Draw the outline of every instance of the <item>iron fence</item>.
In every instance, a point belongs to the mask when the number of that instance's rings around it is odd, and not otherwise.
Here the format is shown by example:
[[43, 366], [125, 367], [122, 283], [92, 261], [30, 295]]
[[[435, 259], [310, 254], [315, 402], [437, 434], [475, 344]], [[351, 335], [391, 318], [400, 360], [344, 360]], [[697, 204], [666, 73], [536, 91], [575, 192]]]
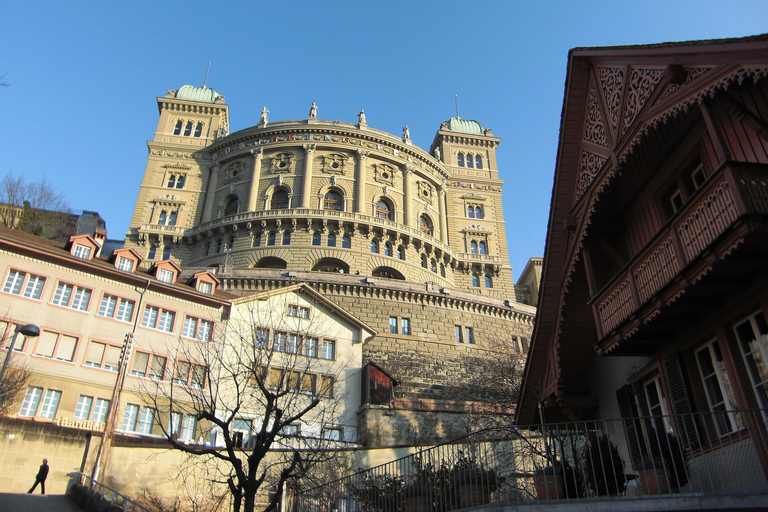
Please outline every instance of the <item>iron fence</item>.
[[764, 466], [768, 456], [768, 437], [766, 433], [767, 410], [705, 413], [486, 429], [297, 494], [290, 509], [305, 512], [371, 512], [452, 511], [490, 503], [516, 503], [521, 505], [546, 500], [619, 498], [629, 496], [699, 495], [709, 493], [732, 494], [768, 493], [768, 468]]
[[126, 496], [111, 488], [93, 479], [84, 473], [80, 473], [79, 483], [95, 492], [110, 503], [121, 508], [125, 512], [150, 512], [150, 510], [135, 502]]

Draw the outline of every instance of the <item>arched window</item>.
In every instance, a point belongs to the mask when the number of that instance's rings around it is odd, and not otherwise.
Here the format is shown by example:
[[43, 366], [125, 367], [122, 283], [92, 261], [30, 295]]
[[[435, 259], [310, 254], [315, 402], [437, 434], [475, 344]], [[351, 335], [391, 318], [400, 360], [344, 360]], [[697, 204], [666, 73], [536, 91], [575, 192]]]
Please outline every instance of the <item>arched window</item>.
[[471, 241], [470, 247], [471, 251], [470, 249], [471, 254], [478, 254], [478, 246], [477, 242], [473, 241]]
[[234, 215], [238, 213], [238, 200], [235, 196], [235, 198], [231, 199], [227, 204], [224, 211], [224, 216], [229, 216]]
[[479, 254], [482, 255], [486, 255], [487, 253], [487, 248], [485, 242], [480, 241], [478, 245]]
[[176, 188], [179, 189], [180, 189], [184, 188], [186, 176], [184, 175], [179, 175], [177, 178], [176, 184]]
[[268, 237], [267, 245], [270, 246], [274, 246], [276, 242], [276, 234], [273, 232], [271, 232]]
[[429, 235], [433, 235], [433, 227], [431, 219], [427, 215], [422, 215], [419, 220], [419, 227], [421, 231]]
[[194, 137], [200, 137], [202, 133], [203, 125], [201, 122], [198, 122], [195, 128]]
[[397, 251], [398, 255], [398, 259], [403, 260], [405, 260], [405, 249], [402, 245], [400, 246], [399, 246]]
[[431, 264], [430, 268], [432, 272], [437, 273], [437, 264], [435, 259], [433, 257], [430, 262]]
[[372, 240], [371, 243], [371, 253], [379, 253], [379, 244], [377, 240]]
[[476, 155], [475, 160], [475, 167], [478, 169], [483, 169], [482, 158], [480, 155]]
[[464, 167], [465, 163], [465, 161], [464, 154], [460, 152], [457, 156], [457, 165], [460, 167]]
[[219, 239], [217, 242], [217, 253], [221, 253], [223, 248], [223, 240]]
[[156, 248], [157, 247], [153, 246], [149, 248], [147, 259], [155, 259], [156, 255]]
[[392, 256], [392, 245], [390, 242], [386, 242], [384, 245], [384, 255], [387, 256]]
[[475, 218], [475, 209], [471, 204], [467, 209], [467, 217], [470, 218]]
[[171, 212], [168, 218], [168, 222], [167, 225], [170, 226], [174, 226], [176, 225], [177, 217], [177, 212], [173, 211], [174, 212]]
[[323, 209], [333, 210], [337, 210], [341, 211], [343, 208], [343, 199], [341, 194], [335, 191], [330, 191], [325, 194], [323, 206]]
[[440, 271], [441, 277], [446, 277], [445, 266], [442, 262], [440, 265]]
[[253, 245], [254, 247], [258, 247], [261, 245], [262, 235], [263, 234], [259, 233], [257, 234], [256, 234], [253, 241]]
[[485, 218], [484, 217], [483, 214], [483, 210], [482, 206], [479, 205], [475, 207], [475, 214], [476, 218], [481, 219]]
[[175, 186], [176, 181], [176, 177], [175, 175], [171, 175], [169, 178], [167, 186], [169, 188], [174, 188]]
[[287, 191], [283, 189], [280, 189], [273, 194], [271, 204], [271, 209], [287, 209], [289, 206], [289, 197]]
[[312, 241], [312, 245], [314, 246], [318, 246], [321, 245], [321, 234], [318, 232], [314, 232], [316, 233], [313, 233]]
[[158, 218], [157, 224], [160, 225], [165, 225], [167, 220], [167, 212], [162, 210]]
[[428, 266], [427, 262], [428, 264], [427, 258], [425, 254], [422, 254], [421, 257], [421, 267], [423, 268], [427, 268]]
[[227, 244], [227, 250], [229, 251], [233, 250], [234, 242], [234, 237], [230, 237]]
[[389, 220], [393, 220], [392, 216], [392, 212], [391, 208], [389, 204], [383, 200], [379, 200], [375, 206], [375, 217]]
[[184, 136], [190, 136], [192, 132], [193, 125], [192, 121], [188, 121], [185, 127], [184, 134]]
[[173, 134], [176, 135], [180, 135], [183, 127], [183, 122], [182, 120], [178, 120], [175, 126], [175, 128]]
[[474, 166], [474, 163], [473, 156], [471, 153], [467, 155], [466, 160], [466, 167], [471, 168], [475, 167]]
[[286, 232], [283, 234], [282, 245], [290, 245], [291, 239], [291, 234], [290, 232]]
[[327, 246], [330, 247], [335, 247], [336, 245], [336, 235], [332, 233], [330, 233], [327, 238]]
[[485, 288], [492, 288], [492, 280], [491, 276], [487, 275], [485, 277]]
[[351, 248], [351, 238], [348, 236], [343, 236], [342, 239], [342, 248], [346, 248], [347, 249]]
[[211, 254], [211, 243], [209, 242], [208, 241], [205, 245], [205, 254], [206, 256]]
[[477, 275], [473, 275], [472, 278], [472, 286], [475, 287], [479, 287], [479, 276]]

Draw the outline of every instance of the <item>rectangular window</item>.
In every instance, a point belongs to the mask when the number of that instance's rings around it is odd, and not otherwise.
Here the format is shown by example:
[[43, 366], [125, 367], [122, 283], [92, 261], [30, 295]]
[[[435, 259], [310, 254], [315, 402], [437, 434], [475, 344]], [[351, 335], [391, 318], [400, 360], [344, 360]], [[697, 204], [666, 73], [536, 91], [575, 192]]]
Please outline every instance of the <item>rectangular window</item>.
[[706, 180], [706, 175], [704, 170], [703, 165], [700, 164], [691, 174], [691, 180], [694, 186], [694, 189], [697, 190], [703, 185]]
[[52, 303], [58, 305], [82, 311], [87, 311], [92, 290], [76, 286], [63, 283], [59, 283], [53, 298]]
[[294, 317], [304, 319], [308, 319], [310, 310], [306, 307], [295, 305], [289, 305], [287, 309], [287, 315], [290, 317]]
[[281, 430], [279, 434], [285, 437], [298, 436], [299, 434], [299, 425], [297, 424], [285, 425]]
[[455, 328], [455, 340], [457, 344], [459, 344], [463, 343], [462, 333], [462, 329], [461, 326], [456, 325]]
[[105, 359], [103, 364], [103, 368], [112, 371], [117, 371], [121, 352], [121, 347], [112, 345], [107, 345], [106, 350]]
[[343, 437], [342, 430], [338, 428], [323, 428], [322, 433], [322, 438], [326, 440], [337, 441], [343, 441]]
[[74, 418], [78, 420], [88, 420], [90, 416], [93, 402], [93, 397], [81, 395], [80, 394], [75, 411]]
[[100, 368], [102, 365], [105, 352], [106, 345], [102, 343], [91, 341], [89, 345], [84, 364], [86, 366]]
[[269, 333], [268, 329], [265, 329], [258, 327], [254, 331], [254, 346], [257, 348], [267, 348], [268, 345]]
[[40, 299], [45, 281], [45, 277], [29, 274], [14, 270], [10, 270], [3, 287], [3, 292], [22, 296], [27, 298]]
[[206, 367], [201, 365], [192, 365], [192, 371], [191, 376], [190, 387], [194, 389], [202, 389], [205, 387]]
[[309, 337], [304, 339], [304, 355], [310, 357], [317, 357], [318, 353], [317, 354], [318, 346], [318, 339]]
[[252, 428], [252, 420], [237, 419], [233, 420], [231, 429], [233, 440], [238, 447], [247, 446], [251, 436]]
[[335, 341], [331, 340], [323, 340], [322, 345], [322, 349], [321, 358], [328, 360], [335, 360]]
[[104, 422], [110, 405], [110, 401], [108, 400], [97, 398], [94, 407], [93, 412], [93, 416], [92, 420], [95, 422]]
[[195, 438], [196, 426], [196, 417], [189, 415], [184, 417], [181, 435], [180, 439], [187, 442], [194, 442]]
[[45, 396], [43, 403], [40, 410], [39, 417], [51, 419], [55, 418], [61, 396], [61, 391], [47, 390]]
[[172, 332], [176, 313], [153, 306], [146, 306], [141, 325], [147, 327], [167, 332]]
[[159, 269], [157, 273], [157, 280], [168, 283], [173, 283], [175, 273], [166, 269]]
[[35, 354], [40, 356], [59, 359], [65, 361], [73, 361], [78, 339], [78, 338], [49, 331], [42, 331], [37, 343]]
[[334, 389], [335, 379], [333, 376], [321, 375], [320, 378], [320, 384], [318, 390], [318, 394], [321, 396], [333, 398], [334, 394]]
[[649, 414], [651, 416], [654, 427], [658, 432], [671, 432], [671, 427], [669, 424], [669, 418], [666, 417], [667, 413], [666, 405], [664, 397], [663, 390], [659, 376], [657, 376], [652, 379], [644, 383], [644, 391], [648, 406]]
[[183, 337], [190, 338], [195, 338], [197, 330], [197, 325], [198, 319], [194, 317], [187, 316], [185, 319], [182, 334]]
[[189, 380], [190, 367], [190, 363], [183, 361], [176, 361], [176, 364], [174, 376], [174, 384], [186, 386]]
[[153, 355], [152, 357], [149, 375], [151, 379], [160, 381], [164, 379], [165, 371], [168, 358], [156, 355]]
[[105, 294], [102, 299], [99, 309], [98, 315], [103, 317], [112, 318], [123, 321], [129, 322], [131, 321], [135, 303], [133, 301]]
[[401, 334], [404, 335], [411, 335], [410, 320], [409, 318], [401, 318]]
[[137, 427], [137, 432], [143, 434], [152, 434], [152, 430], [155, 422], [156, 413], [155, 409], [148, 407], [142, 407], [140, 417]]
[[715, 413], [715, 426], [719, 435], [723, 436], [736, 430], [736, 416], [727, 413], [735, 408], [735, 402], [723, 359], [717, 339], [713, 339], [703, 347], [696, 352], [696, 356], [704, 389], [710, 410]]
[[213, 328], [213, 323], [209, 321], [199, 319], [191, 316], [187, 316], [184, 323], [182, 336], [192, 339], [196, 339], [202, 341], [207, 342], [211, 340]]
[[464, 329], [465, 335], [465, 339], [466, 343], [471, 344], [475, 344], [473, 329], [472, 327], [465, 327]]
[[89, 247], [78, 244], [76, 244], [74, 249], [73, 254], [76, 258], [89, 259], [91, 254], [91, 248]]
[[23, 417], [32, 417], [36, 414], [42, 394], [44, 388], [34, 387], [28, 387], [26, 393], [19, 415]]
[[113, 317], [117, 302], [117, 297], [105, 294], [103, 297], [99, 308], [98, 315], [106, 317], [111, 318]]
[[397, 334], [398, 332], [398, 326], [397, 317], [389, 317], [389, 333], [392, 334]]
[[202, 293], [207, 294], [211, 294], [213, 289], [213, 285], [211, 282], [205, 281], [201, 281], [198, 286], [198, 290]]
[[131, 371], [131, 375], [141, 377], [145, 377], [146, 375], [150, 354], [136, 351], [134, 355], [133, 363]]
[[132, 272], [134, 263], [131, 259], [123, 257], [118, 257], [117, 262], [117, 268], [124, 271]]
[[123, 431], [132, 432], [136, 430], [137, 423], [139, 411], [139, 406], [134, 404], [127, 404], [126, 407], [124, 416], [121, 428]]
[[768, 380], [768, 324], [762, 312], [756, 312], [734, 326], [735, 334], [749, 374], [750, 380], [765, 418], [768, 419]]
[[285, 352], [286, 348], [287, 334], [280, 332], [275, 332], [274, 338], [273, 351], [278, 352]]

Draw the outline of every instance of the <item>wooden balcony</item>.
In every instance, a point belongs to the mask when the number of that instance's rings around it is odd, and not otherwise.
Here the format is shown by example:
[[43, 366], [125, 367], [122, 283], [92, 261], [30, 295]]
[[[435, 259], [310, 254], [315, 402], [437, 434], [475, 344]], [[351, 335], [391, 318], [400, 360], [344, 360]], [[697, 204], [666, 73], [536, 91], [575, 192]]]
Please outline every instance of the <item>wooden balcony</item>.
[[[599, 353], [606, 353], [614, 349], [619, 342], [632, 336], [644, 325], [663, 313], [663, 308], [687, 295], [706, 276], [719, 273], [736, 252], [749, 250], [754, 244], [765, 244], [765, 232], [768, 213], [768, 169], [764, 167], [728, 165], [722, 168], [709, 179], [651, 240], [591, 301], [600, 340]], [[743, 274], [753, 267], [739, 263]]]

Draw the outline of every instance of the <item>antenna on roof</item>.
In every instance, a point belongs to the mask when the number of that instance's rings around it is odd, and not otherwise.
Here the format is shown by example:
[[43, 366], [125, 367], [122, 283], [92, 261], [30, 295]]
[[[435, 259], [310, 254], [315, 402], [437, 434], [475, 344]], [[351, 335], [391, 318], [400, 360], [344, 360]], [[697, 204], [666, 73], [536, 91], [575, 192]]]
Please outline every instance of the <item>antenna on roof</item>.
[[457, 115], [456, 114], [457, 119], [460, 119], [458, 105], [458, 96], [459, 95], [455, 94], [456, 113]]
[[205, 88], [207, 83], [207, 79], [211, 63], [209, 61], [207, 68], [204, 81], [203, 88]]

